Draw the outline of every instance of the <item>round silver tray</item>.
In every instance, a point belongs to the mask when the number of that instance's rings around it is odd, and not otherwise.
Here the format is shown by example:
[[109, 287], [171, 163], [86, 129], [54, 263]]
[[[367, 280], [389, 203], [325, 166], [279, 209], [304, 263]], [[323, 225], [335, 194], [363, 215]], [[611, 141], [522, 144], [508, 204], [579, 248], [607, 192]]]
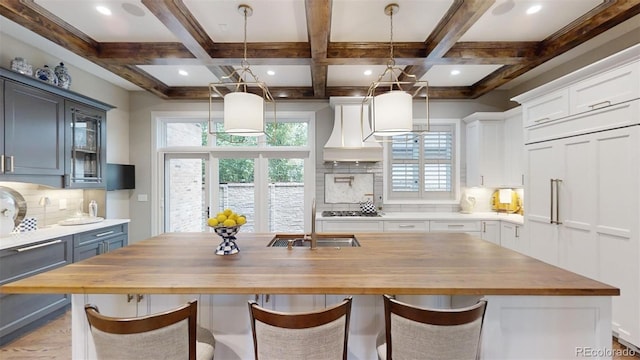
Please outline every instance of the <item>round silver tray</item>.
[[14, 190], [8, 187], [0, 186], [0, 216], [12, 217], [14, 222], [15, 226], [18, 226], [24, 218], [26, 214], [27, 210], [27, 204], [25, 200], [21, 194]]

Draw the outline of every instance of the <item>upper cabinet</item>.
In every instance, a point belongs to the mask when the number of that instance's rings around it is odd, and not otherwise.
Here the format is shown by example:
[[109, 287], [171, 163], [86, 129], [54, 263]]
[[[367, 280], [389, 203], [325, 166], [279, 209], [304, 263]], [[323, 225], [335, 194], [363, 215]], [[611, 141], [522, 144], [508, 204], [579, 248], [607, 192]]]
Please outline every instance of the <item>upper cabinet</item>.
[[466, 172], [467, 176], [466, 187], [522, 187], [524, 179], [523, 173], [524, 145], [523, 140], [522, 109], [518, 107], [505, 112], [481, 112], [472, 114], [463, 119], [466, 124]]
[[637, 118], [637, 106], [632, 102], [640, 96], [640, 45], [636, 45], [621, 52], [520, 95], [511, 99], [522, 104], [524, 128], [524, 142], [528, 144], [633, 125]]
[[74, 188], [105, 187], [106, 155], [106, 146], [105, 111], [83, 105], [75, 102], [66, 101], [66, 146], [65, 187]]
[[31, 175], [51, 175], [62, 176], [64, 172], [64, 98], [48, 92], [12, 81], [6, 80], [4, 84], [4, 122], [2, 127], [4, 147], [0, 156], [0, 169], [4, 178], [9, 180], [12, 176]]
[[31, 77], [0, 68], [0, 181], [31, 182], [56, 187], [88, 188], [105, 186], [104, 173], [106, 165], [105, 132], [106, 111], [113, 107], [76, 93], [50, 85]]

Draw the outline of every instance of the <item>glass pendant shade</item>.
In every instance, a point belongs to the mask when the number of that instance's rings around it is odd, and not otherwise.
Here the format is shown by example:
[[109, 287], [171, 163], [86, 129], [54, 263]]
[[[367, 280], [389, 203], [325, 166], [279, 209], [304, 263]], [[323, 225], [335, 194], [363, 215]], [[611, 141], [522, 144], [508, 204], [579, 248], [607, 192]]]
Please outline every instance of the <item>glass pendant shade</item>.
[[264, 135], [264, 99], [260, 96], [251, 93], [241, 92], [228, 93], [224, 97], [224, 126], [225, 132], [233, 135], [250, 136], [259, 136]]
[[374, 102], [373, 135], [380, 136], [392, 136], [404, 134], [412, 131], [413, 127], [413, 117], [412, 112], [413, 108], [412, 97], [407, 91], [391, 91], [374, 97]]

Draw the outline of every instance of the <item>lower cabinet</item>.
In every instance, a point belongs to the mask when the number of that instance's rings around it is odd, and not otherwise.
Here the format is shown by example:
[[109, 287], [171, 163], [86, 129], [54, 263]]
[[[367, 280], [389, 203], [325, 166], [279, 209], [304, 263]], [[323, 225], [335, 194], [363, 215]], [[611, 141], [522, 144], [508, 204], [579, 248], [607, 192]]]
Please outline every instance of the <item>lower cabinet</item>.
[[501, 245], [501, 240], [500, 221], [481, 221], [481, 232], [480, 237], [484, 240], [491, 242], [498, 245]]
[[[70, 303], [69, 294], [0, 294], [0, 344], [4, 344], [35, 328], [54, 316]], [[48, 240], [20, 247], [6, 249], [0, 251], [0, 285], [66, 265], [72, 262], [72, 235]]]
[[357, 220], [338, 221], [330, 220], [317, 221], [318, 232], [376, 232], [383, 231], [383, 221]]
[[429, 232], [429, 220], [419, 221], [411, 221], [389, 220], [385, 220], [383, 223], [383, 231], [388, 232]]
[[500, 228], [500, 236], [501, 246], [527, 255], [528, 247], [524, 237], [523, 236], [523, 226], [511, 223], [503, 222]]
[[73, 260], [76, 262], [123, 247], [128, 244], [128, 227], [126, 223], [99, 229], [74, 235], [73, 238], [74, 247], [73, 252]]

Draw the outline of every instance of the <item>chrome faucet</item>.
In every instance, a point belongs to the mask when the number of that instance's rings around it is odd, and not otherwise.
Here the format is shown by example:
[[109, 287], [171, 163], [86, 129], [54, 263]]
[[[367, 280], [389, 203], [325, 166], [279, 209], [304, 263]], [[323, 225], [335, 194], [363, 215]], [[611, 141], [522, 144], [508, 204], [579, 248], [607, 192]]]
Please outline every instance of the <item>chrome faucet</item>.
[[312, 201], [311, 216], [311, 233], [310, 237], [311, 237], [310, 249], [312, 250], [317, 248], [317, 244], [316, 223], [316, 201], [314, 197]]

